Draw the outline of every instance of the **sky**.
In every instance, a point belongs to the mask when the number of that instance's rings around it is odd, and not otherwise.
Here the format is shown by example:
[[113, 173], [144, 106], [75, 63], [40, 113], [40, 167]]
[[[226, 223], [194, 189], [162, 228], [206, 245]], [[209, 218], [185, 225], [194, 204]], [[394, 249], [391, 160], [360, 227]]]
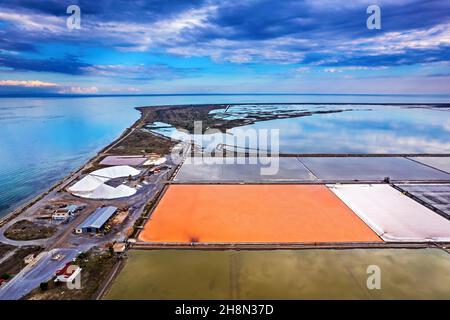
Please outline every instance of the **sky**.
[[[152, 0], [147, 1], [69, 0], [0, 0], [0, 95], [29, 94], [170, 94], [197, 93], [288, 93], [339, 94], [450, 94], [450, 1], [398, 0], [393, 1], [277, 0]], [[368, 5], [377, 4], [381, 10], [381, 29], [367, 29], [366, 22], [370, 15], [366, 12]], [[66, 9], [71, 5], [78, 5], [81, 13], [79, 29], [67, 28], [67, 19], [73, 19]]]

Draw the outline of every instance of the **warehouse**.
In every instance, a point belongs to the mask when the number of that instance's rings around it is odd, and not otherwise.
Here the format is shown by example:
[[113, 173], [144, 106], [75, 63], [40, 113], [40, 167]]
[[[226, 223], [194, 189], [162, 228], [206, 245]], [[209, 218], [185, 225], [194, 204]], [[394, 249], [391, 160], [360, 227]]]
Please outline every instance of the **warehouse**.
[[113, 206], [109, 206], [107, 207], [103, 207], [96, 210], [81, 224], [75, 229], [76, 234], [87, 233], [97, 233], [103, 230], [104, 226], [113, 215], [117, 212], [118, 208]]

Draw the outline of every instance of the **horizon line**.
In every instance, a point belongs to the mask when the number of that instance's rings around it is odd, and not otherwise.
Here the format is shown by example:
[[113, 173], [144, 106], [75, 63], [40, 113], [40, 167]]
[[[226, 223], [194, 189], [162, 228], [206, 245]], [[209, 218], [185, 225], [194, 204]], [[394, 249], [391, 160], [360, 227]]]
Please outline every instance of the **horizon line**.
[[19, 93], [15, 94], [0, 94], [0, 98], [44, 98], [48, 97], [55, 98], [61, 97], [62, 98], [73, 98], [80, 97], [78, 98], [97, 97], [122, 97], [159, 96], [245, 96], [249, 95], [256, 96], [446, 96], [450, 97], [450, 93], [151, 93], [129, 94], [125, 93], [111, 94], [64, 94], [50, 93], [46, 94], [42, 93], [41, 94], [33, 93]]

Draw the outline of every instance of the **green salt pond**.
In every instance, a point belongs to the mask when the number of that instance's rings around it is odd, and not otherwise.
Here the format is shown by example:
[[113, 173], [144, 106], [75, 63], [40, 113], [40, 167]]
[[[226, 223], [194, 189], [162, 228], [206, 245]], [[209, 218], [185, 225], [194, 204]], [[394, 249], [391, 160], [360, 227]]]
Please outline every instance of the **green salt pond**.
[[[110, 299], [450, 299], [450, 255], [443, 250], [435, 249], [356, 249], [354, 250], [284, 250], [262, 251], [219, 251], [179, 250], [129, 251], [129, 259], [105, 298]], [[371, 275], [366, 272], [369, 265], [378, 265], [381, 271], [381, 289], [369, 290], [366, 285], [367, 278]]]

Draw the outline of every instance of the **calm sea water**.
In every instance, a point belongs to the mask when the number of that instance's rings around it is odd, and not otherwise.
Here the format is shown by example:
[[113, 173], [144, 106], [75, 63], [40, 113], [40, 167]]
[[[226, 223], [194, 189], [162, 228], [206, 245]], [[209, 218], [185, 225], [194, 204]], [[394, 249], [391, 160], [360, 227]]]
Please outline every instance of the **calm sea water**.
[[[233, 95], [188, 95], [184, 96], [103, 97], [67, 98], [0, 98], [0, 217], [44, 190], [80, 166], [102, 148], [113, 140], [140, 116], [133, 107], [168, 104], [282, 102], [371, 103], [419, 103], [450, 102], [450, 96], [395, 96], [307, 95], [303, 96]], [[405, 145], [412, 150], [423, 150], [441, 152], [449, 152], [450, 112], [417, 109], [402, 112], [387, 110], [374, 118], [372, 113], [344, 114], [319, 118], [303, 118], [301, 123], [293, 119], [282, 120], [281, 147], [296, 151], [306, 151], [315, 152], [327, 145], [331, 147], [326, 152], [341, 148], [341, 152], [347, 152], [352, 139], [358, 136], [356, 149], [360, 150], [371, 141], [370, 146], [376, 148], [378, 142], [383, 142], [383, 151], [390, 151]], [[257, 124], [266, 127], [279, 127], [279, 123], [268, 122]], [[316, 145], [317, 139], [321, 139], [322, 144]], [[387, 134], [380, 136], [379, 131]], [[332, 139], [325, 143], [327, 137]]]

